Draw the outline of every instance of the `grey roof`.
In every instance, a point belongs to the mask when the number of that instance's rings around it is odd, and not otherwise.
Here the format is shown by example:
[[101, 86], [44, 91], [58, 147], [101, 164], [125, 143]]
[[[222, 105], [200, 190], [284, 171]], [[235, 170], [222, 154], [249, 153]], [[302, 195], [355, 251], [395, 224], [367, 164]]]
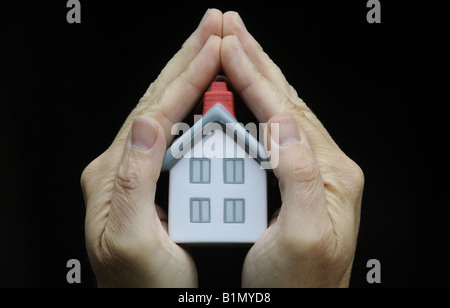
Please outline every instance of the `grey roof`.
[[184, 134], [176, 140], [166, 152], [163, 162], [162, 171], [168, 171], [173, 168], [182, 157], [182, 153], [186, 146], [191, 146], [198, 135], [201, 134], [203, 138], [203, 130], [209, 123], [217, 123], [225, 127], [227, 123], [239, 124], [233, 126], [234, 133], [243, 145], [245, 142], [245, 150], [248, 154], [262, 165], [266, 169], [270, 169], [270, 163], [263, 145], [260, 143], [241, 125], [238, 122], [224, 107], [219, 104], [215, 104], [202, 118], [202, 120], [196, 123]]

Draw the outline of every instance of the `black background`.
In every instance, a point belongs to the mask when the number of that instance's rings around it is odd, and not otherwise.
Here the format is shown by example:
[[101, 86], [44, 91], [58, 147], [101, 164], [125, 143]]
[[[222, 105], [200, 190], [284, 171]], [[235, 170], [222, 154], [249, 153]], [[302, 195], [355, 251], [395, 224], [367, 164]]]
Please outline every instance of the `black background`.
[[[109, 146], [121, 125], [147, 88], [196, 27], [208, 7], [238, 11], [249, 29], [323, 123], [344, 152], [360, 165], [366, 177], [360, 233], [351, 283], [351, 287], [449, 287], [449, 212], [447, 152], [448, 55], [450, 5], [448, 1], [382, 1], [382, 24], [367, 24], [367, 0], [353, 1], [239, 2], [181, 3], [82, 1], [82, 24], [67, 24], [66, 1], [3, 1], [0, 5], [0, 159], [1, 198], [0, 203], [0, 287], [96, 287], [95, 278], [90, 268], [84, 244], [84, 203], [79, 183], [82, 170]], [[193, 253], [199, 269], [201, 286], [238, 287], [242, 262], [247, 248], [196, 248]], [[66, 281], [66, 261], [74, 258], [82, 261], [82, 285], [69, 285]], [[366, 262], [371, 259], [379, 259], [382, 267], [382, 284], [370, 286], [366, 280]], [[164, 198], [165, 190], [158, 193]]]

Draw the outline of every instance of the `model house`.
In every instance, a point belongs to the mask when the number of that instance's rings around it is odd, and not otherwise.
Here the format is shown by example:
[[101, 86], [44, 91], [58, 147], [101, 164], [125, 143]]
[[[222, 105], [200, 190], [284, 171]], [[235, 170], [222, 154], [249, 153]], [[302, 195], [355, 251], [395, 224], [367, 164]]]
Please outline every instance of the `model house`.
[[233, 94], [228, 90], [225, 82], [214, 82], [209, 92], [205, 92], [203, 117], [197, 123], [174, 142], [172, 146], [167, 150], [162, 169], [170, 172], [169, 187], [169, 235], [176, 243], [204, 244], [223, 243], [254, 243], [267, 228], [267, 180], [266, 171], [259, 164], [268, 161], [263, 146], [239, 124], [235, 117]]

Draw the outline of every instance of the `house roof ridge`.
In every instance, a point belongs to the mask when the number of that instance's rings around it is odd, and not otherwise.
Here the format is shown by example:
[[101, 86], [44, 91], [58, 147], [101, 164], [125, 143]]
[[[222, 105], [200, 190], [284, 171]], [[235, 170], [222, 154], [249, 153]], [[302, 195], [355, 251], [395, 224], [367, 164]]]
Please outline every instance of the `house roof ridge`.
[[221, 104], [216, 104], [198, 121], [185, 133], [173, 142], [173, 143], [167, 150], [163, 162], [162, 171], [170, 171], [184, 155], [186, 150], [186, 146], [192, 148], [192, 142], [200, 133], [204, 138], [203, 130], [206, 126], [212, 123], [219, 123], [224, 125], [231, 124], [240, 124], [233, 127], [236, 136], [245, 143], [245, 151], [256, 154], [255, 160], [259, 162], [268, 162], [268, 158], [264, 146], [261, 145], [256, 138], [251, 135]]

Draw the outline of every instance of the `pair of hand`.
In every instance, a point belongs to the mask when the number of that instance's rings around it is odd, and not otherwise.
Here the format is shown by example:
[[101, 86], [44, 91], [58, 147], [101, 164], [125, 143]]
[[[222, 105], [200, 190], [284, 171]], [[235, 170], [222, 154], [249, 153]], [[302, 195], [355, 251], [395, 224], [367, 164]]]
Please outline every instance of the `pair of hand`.
[[172, 140], [171, 129], [174, 124], [183, 120], [201, 98], [211, 81], [223, 70], [232, 86], [261, 123], [279, 123], [279, 138], [271, 138], [271, 151], [279, 151], [279, 163], [274, 172], [279, 181], [282, 203], [280, 210], [273, 217], [266, 231], [249, 251], [243, 266], [242, 283], [244, 287], [348, 287], [356, 245], [364, 180], [362, 170], [341, 151], [317, 118], [300, 98], [281, 72], [247, 30], [240, 16], [234, 12], [225, 13], [212, 9], [207, 11], [199, 26], [152, 84], [126, 121], [109, 149], [96, 159], [84, 170], [81, 181], [87, 208], [86, 227], [87, 248], [91, 264], [101, 287], [198, 287], [196, 266], [190, 255], [170, 239], [167, 232], [167, 216], [161, 208], [154, 204], [156, 187], [165, 151]]

